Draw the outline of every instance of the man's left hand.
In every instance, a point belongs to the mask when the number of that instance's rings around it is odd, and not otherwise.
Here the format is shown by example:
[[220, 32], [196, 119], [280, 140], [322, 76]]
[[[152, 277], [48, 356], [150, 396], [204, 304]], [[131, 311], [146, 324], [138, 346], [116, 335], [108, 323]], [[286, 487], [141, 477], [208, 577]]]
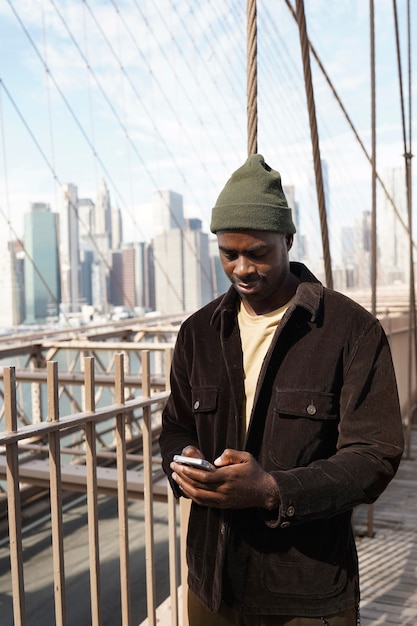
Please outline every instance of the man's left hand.
[[172, 462], [171, 467], [173, 471], [172, 477], [179, 486], [184, 494], [198, 504], [204, 506], [235, 509], [240, 508], [258, 507], [271, 510], [279, 506], [279, 493], [277, 483], [271, 475], [263, 470], [259, 464], [250, 453], [231, 449], [227, 449], [213, 462], [217, 469], [211, 472]]

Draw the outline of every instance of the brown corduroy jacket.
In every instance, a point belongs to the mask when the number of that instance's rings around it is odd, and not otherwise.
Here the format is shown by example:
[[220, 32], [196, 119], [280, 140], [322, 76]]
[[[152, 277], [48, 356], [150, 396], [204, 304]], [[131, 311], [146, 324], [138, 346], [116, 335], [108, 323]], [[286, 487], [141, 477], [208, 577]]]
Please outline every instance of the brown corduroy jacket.
[[[291, 263], [291, 271], [301, 279], [295, 299], [279, 325], [261, 370], [251, 418], [243, 448], [253, 454], [263, 468], [276, 479], [281, 499], [279, 509], [271, 513], [261, 509], [223, 510], [192, 505], [187, 541], [188, 581], [190, 588], [210, 610], [217, 611], [222, 598], [243, 613], [315, 616], [328, 615], [356, 606], [359, 601], [359, 589], [357, 555], [351, 527], [351, 512], [356, 505], [374, 502], [394, 476], [403, 451], [403, 434], [396, 384], [388, 342], [380, 323], [369, 313], [348, 298], [324, 287], [303, 265]], [[171, 376], [171, 394], [163, 413], [163, 427], [160, 441], [164, 469], [170, 478], [169, 465], [174, 455], [190, 444], [198, 447], [211, 462], [227, 448], [241, 449], [240, 437], [244, 387], [243, 361], [237, 318], [238, 295], [232, 287], [226, 294], [204, 307], [185, 321], [180, 330], [174, 353]], [[171, 480], [173, 491], [179, 496], [178, 486]]]

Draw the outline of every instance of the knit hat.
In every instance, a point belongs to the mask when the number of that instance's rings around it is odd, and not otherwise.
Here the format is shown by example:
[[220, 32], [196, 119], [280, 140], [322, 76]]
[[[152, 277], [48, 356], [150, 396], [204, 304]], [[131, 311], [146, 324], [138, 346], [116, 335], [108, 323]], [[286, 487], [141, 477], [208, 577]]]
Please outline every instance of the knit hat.
[[250, 155], [241, 168], [234, 172], [221, 192], [213, 209], [210, 228], [213, 233], [223, 230], [261, 230], [291, 234], [295, 233], [296, 229], [292, 220], [292, 213], [289, 207], [282, 187], [280, 174], [266, 164], [263, 156], [259, 154]]

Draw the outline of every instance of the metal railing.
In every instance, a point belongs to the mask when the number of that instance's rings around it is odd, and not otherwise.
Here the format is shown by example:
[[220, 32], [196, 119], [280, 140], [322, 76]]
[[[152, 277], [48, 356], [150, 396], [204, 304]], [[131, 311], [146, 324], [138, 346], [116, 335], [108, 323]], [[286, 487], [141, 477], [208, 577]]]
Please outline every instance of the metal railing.
[[[55, 625], [63, 626], [67, 625], [63, 503], [63, 491], [70, 487], [86, 492], [91, 616], [91, 626], [102, 625], [98, 497], [101, 492], [117, 496], [118, 536], [118, 557], [120, 569], [120, 592], [121, 622], [123, 626], [132, 626], [129, 552], [128, 503], [130, 498], [143, 498], [145, 517], [144, 527], [145, 531], [147, 622], [150, 626], [156, 625], [156, 609], [154, 551], [154, 504], [159, 499], [168, 500], [169, 570], [172, 624], [178, 625], [179, 553], [177, 535], [177, 504], [160, 471], [160, 459], [153, 455], [153, 435], [157, 425], [158, 413], [155, 409], [164, 403], [169, 394], [168, 381], [164, 392], [151, 392], [150, 355], [148, 349], [141, 352], [142, 374], [141, 395], [125, 400], [125, 381], [124, 354], [117, 354], [115, 358], [114, 383], [115, 403], [98, 409], [95, 405], [94, 357], [84, 359], [84, 411], [62, 417], [59, 413], [59, 379], [57, 362], [47, 362], [47, 420], [34, 424], [18, 426], [16, 395], [16, 372], [14, 366], [3, 369], [5, 430], [0, 433], [0, 447], [3, 463], [1, 472], [7, 483], [9, 543], [14, 626], [27, 626], [25, 590], [25, 574], [22, 541], [21, 489], [24, 482], [46, 486], [50, 497], [51, 530]], [[104, 469], [99, 462], [96, 432], [97, 425], [106, 420], [114, 420], [114, 463]], [[134, 412], [141, 412], [142, 455], [129, 454], [126, 436], [128, 421]], [[76, 464], [64, 463], [63, 456], [68, 454], [62, 443], [63, 438], [73, 430], [83, 431], [84, 456], [76, 458]], [[167, 348], [166, 371], [168, 375], [171, 356]], [[136, 461], [135, 469], [129, 469], [131, 461]]]

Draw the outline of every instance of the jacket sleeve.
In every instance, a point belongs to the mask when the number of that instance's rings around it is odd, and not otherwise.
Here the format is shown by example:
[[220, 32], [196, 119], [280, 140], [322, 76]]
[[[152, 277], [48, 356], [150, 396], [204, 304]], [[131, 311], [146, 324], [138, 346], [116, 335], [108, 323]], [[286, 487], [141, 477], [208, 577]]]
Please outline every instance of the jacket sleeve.
[[185, 334], [183, 326], [179, 332], [174, 351], [170, 376], [171, 393], [162, 414], [162, 429], [159, 441], [162, 457], [162, 466], [167, 475], [175, 495], [180, 496], [181, 492], [177, 484], [171, 478], [172, 471], [170, 467], [174, 454], [180, 454], [184, 447], [191, 445], [198, 447], [194, 418], [191, 409], [191, 393], [189, 363], [185, 357]]
[[340, 397], [340, 420], [336, 454], [328, 458], [315, 461], [305, 467], [299, 467], [283, 471], [274, 471], [273, 475], [279, 487], [281, 502], [277, 517], [268, 522], [269, 526], [286, 527], [316, 519], [331, 517], [351, 509], [356, 505], [374, 502], [383, 491], [396, 473], [403, 451], [403, 431], [396, 382], [388, 341], [379, 322], [375, 321], [365, 332], [346, 365], [344, 379]]

